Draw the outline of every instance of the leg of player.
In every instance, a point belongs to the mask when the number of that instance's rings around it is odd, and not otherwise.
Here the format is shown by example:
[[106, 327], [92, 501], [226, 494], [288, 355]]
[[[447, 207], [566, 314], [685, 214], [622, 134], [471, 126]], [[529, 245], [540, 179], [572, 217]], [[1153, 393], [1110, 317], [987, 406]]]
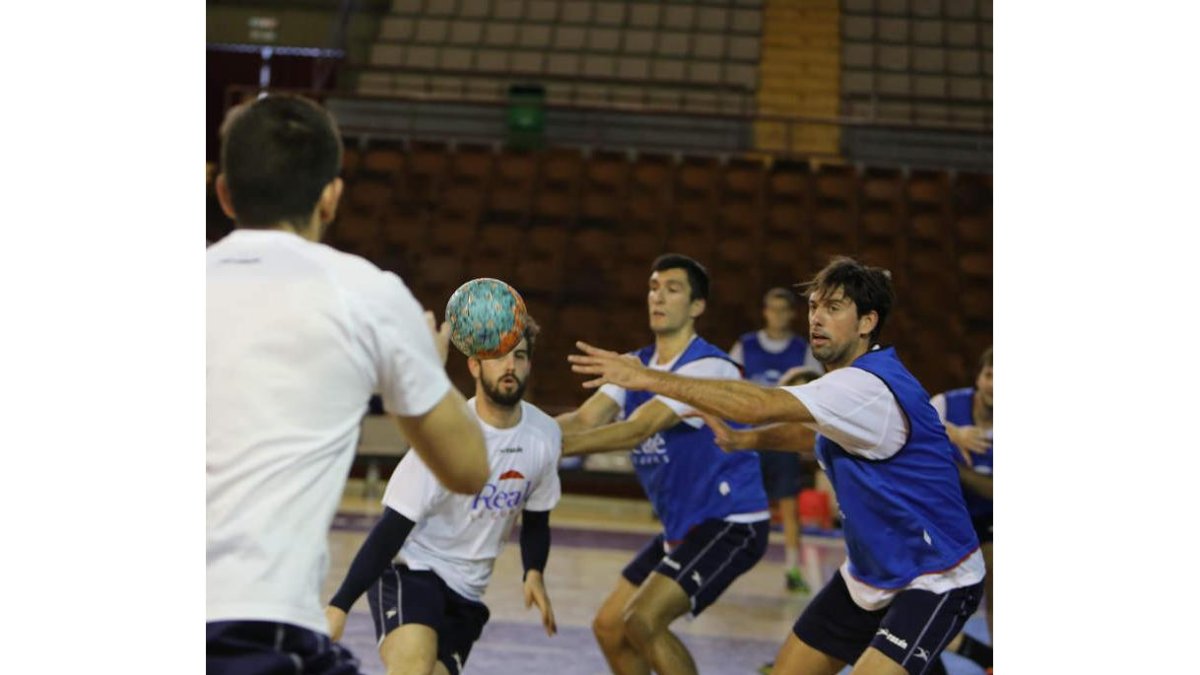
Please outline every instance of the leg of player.
[[802, 641], [793, 633], [789, 632], [788, 636], [776, 657], [771, 675], [835, 675], [846, 666], [847, 663], [816, 649]]
[[907, 675], [908, 671], [899, 664], [874, 647], [868, 647], [856, 663], [852, 671], [852, 675]]
[[655, 571], [647, 579], [629, 604], [624, 616], [625, 634], [659, 675], [694, 675], [697, 671], [695, 663], [685, 646], [669, 629], [671, 623], [691, 609], [691, 601], [681, 586], [674, 580]]
[[626, 608], [638, 588], [623, 577], [619, 577], [616, 587], [599, 609], [593, 623], [593, 631], [612, 672], [618, 675], [649, 675], [650, 671], [649, 665], [626, 636], [624, 627], [623, 616]]
[[785, 544], [785, 555], [786, 583], [788, 590], [807, 593], [809, 590], [800, 572], [800, 530], [797, 515], [797, 502], [795, 497], [785, 497], [779, 499], [778, 503], [782, 521]]
[[[435, 630], [429, 626], [418, 624], [404, 624], [390, 632], [384, 639], [380, 646], [380, 655], [387, 669], [387, 675], [429, 675], [435, 671], [435, 665], [441, 665], [437, 660], [438, 639]], [[444, 672], [446, 666], [440, 666]]]
[[993, 621], [993, 548], [993, 542], [986, 542], [981, 545], [982, 553], [984, 558], [986, 570], [985, 586], [986, 612], [988, 631], [988, 642], [994, 646]]

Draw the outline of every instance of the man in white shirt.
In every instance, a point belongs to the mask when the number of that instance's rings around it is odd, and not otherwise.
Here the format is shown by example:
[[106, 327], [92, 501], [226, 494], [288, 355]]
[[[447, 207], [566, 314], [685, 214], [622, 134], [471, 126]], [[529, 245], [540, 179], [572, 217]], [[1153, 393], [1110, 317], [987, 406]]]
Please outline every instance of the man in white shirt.
[[[852, 662], [855, 674], [892, 675], [925, 673], [979, 605], [985, 572], [980, 546], [962, 497], [954, 451], [926, 392], [890, 349], [880, 347], [877, 340], [894, 299], [889, 275], [884, 270], [866, 267], [848, 258], [838, 258], [821, 270], [809, 287], [810, 342], [815, 355], [826, 366], [827, 374], [807, 385], [770, 388], [739, 380], [700, 380], [652, 370], [618, 354], [579, 343], [583, 355], [571, 355], [574, 371], [598, 377], [584, 384], [590, 388], [610, 383], [684, 401], [702, 411], [722, 449], [765, 448], [793, 450], [799, 430], [808, 427], [819, 432], [815, 453], [837, 492], [847, 547], [847, 562], [805, 608], [776, 658], [774, 674], [833, 675]], [[734, 430], [720, 419], [768, 426]]]
[[[593, 632], [614, 673], [646, 673], [650, 668], [661, 675], [694, 674], [698, 669], [686, 647], [668, 628], [677, 619], [687, 613], [697, 616], [765, 555], [769, 537], [769, 513], [757, 456], [753, 453], [726, 454], [714, 444], [712, 432], [698, 419], [689, 416], [693, 409], [684, 402], [609, 385], [588, 399], [578, 410], [557, 417], [564, 430], [564, 455], [574, 455], [630, 449], [634, 470], [664, 527], [627, 566], [593, 621]], [[637, 352], [635, 357], [654, 371], [671, 372], [687, 378], [737, 378], [741, 373], [726, 353], [696, 335], [694, 321], [704, 312], [709, 286], [707, 270], [695, 260], [679, 254], [663, 254], [652, 265], [647, 299], [649, 322], [655, 341]]]
[[483, 489], [473, 496], [454, 495], [438, 484], [419, 456], [407, 453], [392, 476], [383, 499], [385, 513], [364, 542], [326, 612], [333, 638], [340, 639], [349, 608], [367, 590], [380, 653], [390, 675], [459, 675], [490, 614], [482, 599], [492, 575], [495, 560], [502, 550], [519, 513], [522, 517], [521, 550], [525, 570], [524, 587], [526, 605], [537, 604], [548, 636], [557, 632], [553, 611], [542, 580], [550, 546], [549, 513], [562, 494], [557, 470], [561, 452], [561, 433], [555, 420], [522, 399], [538, 328], [530, 318], [522, 341], [507, 356], [486, 360], [468, 358], [469, 369], [476, 382], [475, 396], [468, 403], [484, 430], [492, 473]]
[[335, 215], [340, 193], [341, 140], [330, 116], [310, 100], [271, 95], [237, 110], [222, 127], [222, 168], [215, 185], [223, 209], [237, 224], [236, 230], [207, 249], [207, 441], [206, 445], [207, 525], [206, 630], [207, 672], [236, 675], [276, 672], [357, 673], [357, 661], [342, 647], [330, 645], [319, 590], [328, 566], [327, 533], [340, 500], [370, 395], [377, 391], [415, 449], [439, 479], [456, 492], [476, 492], [489, 473], [482, 432], [443, 370], [449, 329], [439, 332], [401, 280], [364, 260], [317, 243]]

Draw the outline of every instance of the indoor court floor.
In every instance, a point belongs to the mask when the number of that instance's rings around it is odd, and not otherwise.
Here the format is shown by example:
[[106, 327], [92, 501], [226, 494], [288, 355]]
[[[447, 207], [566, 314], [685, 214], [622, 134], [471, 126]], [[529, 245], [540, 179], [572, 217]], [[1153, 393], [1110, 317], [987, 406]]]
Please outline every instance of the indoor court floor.
[[[551, 516], [552, 548], [546, 574], [546, 585], [558, 624], [558, 635], [546, 637], [536, 608], [523, 608], [519, 546], [514, 538], [497, 561], [492, 581], [484, 600], [492, 615], [463, 672], [491, 675], [601, 675], [609, 671], [589, 628], [594, 612], [614, 586], [622, 568], [657, 530], [657, 523], [644, 501], [566, 495]], [[762, 665], [772, 660], [809, 598], [784, 591], [782, 535], [774, 531], [765, 559], [738, 580], [697, 619], [678, 619], [671, 628], [691, 651], [701, 674], [754, 675]], [[377, 498], [364, 499], [361, 481], [351, 481], [330, 534], [331, 564], [323, 595], [328, 599], [337, 588], [353, 556], [381, 509]], [[367, 600], [361, 597], [350, 613], [343, 641], [361, 661], [364, 674], [385, 675], [378, 655]], [[845, 557], [841, 539], [831, 537], [805, 536], [806, 579], [815, 592], [830, 578]], [[968, 660], [952, 654], [944, 660], [951, 675], [975, 675], [983, 671]], [[982, 610], [969, 621], [966, 631], [986, 641], [986, 622]]]

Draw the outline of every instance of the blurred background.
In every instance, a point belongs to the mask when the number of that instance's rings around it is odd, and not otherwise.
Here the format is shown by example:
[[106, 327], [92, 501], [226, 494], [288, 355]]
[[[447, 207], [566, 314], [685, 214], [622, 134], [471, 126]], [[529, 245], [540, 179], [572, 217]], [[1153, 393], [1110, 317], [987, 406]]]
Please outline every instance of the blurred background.
[[[761, 298], [766, 289], [807, 280], [834, 255], [845, 254], [891, 270], [899, 300], [883, 334], [931, 393], [972, 384], [978, 356], [992, 341], [992, 0], [210, 0], [207, 4], [208, 233], [213, 242], [231, 229], [211, 194], [220, 123], [228, 107], [268, 90], [301, 92], [320, 101], [335, 115], [344, 136], [346, 192], [326, 242], [398, 273], [426, 307], [441, 315], [451, 291], [471, 277], [496, 277], [514, 284], [543, 328], [527, 399], [552, 413], [575, 407], [587, 397], [564, 360], [576, 339], [623, 351], [650, 343], [645, 296], [650, 262], [663, 251], [683, 252], [708, 266], [713, 290], [697, 331], [726, 350], [740, 334], [762, 327]], [[567, 489], [587, 493], [641, 495], [619, 455], [589, 457], [586, 471], [564, 476]], [[463, 357], [454, 353], [447, 368], [461, 389], [474, 390]], [[794, 329], [807, 332], [802, 310]]]

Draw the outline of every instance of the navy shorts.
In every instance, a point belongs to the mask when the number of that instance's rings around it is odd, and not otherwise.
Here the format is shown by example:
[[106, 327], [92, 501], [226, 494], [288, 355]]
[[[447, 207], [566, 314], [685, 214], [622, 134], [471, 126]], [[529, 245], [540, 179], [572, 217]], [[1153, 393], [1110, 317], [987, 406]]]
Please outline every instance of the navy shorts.
[[218, 621], [206, 623], [206, 675], [269, 675], [282, 674], [359, 675], [359, 662], [345, 647], [331, 641], [328, 636], [291, 624], [263, 621]]
[[993, 518], [991, 513], [980, 515], [973, 514], [971, 517], [973, 527], [981, 544], [986, 543], [992, 543], [992, 532]]
[[737, 523], [716, 519], [709, 519], [693, 527], [668, 556], [664, 550], [664, 536], [660, 534], [648, 543], [623, 570], [623, 577], [636, 586], [640, 586], [652, 572], [657, 572], [674, 580], [682, 587], [691, 601], [691, 615], [697, 616], [717, 599], [734, 580], [754, 566], [766, 552], [769, 535], [769, 520], [764, 520], [753, 523]]
[[773, 501], [788, 498], [795, 499], [804, 486], [802, 480], [803, 463], [799, 454], [792, 452], [758, 451], [764, 486], [768, 499]]
[[979, 606], [983, 590], [983, 582], [939, 594], [921, 590], [907, 590], [899, 593], [887, 607], [873, 611], [864, 610], [853, 602], [840, 570], [813, 599], [795, 623], [793, 633], [809, 646], [850, 664], [854, 664], [868, 647], [875, 647], [914, 675], [926, 672], [952, 638], [959, 633], [966, 622]]
[[490, 617], [490, 612], [484, 604], [464, 597], [453, 591], [435, 572], [411, 570], [406, 565], [392, 565], [367, 592], [377, 640], [381, 643], [386, 635], [403, 624], [416, 624], [428, 626], [436, 632], [438, 641], [437, 658], [447, 669], [451, 675], [457, 675], [465, 664], [472, 648]]

